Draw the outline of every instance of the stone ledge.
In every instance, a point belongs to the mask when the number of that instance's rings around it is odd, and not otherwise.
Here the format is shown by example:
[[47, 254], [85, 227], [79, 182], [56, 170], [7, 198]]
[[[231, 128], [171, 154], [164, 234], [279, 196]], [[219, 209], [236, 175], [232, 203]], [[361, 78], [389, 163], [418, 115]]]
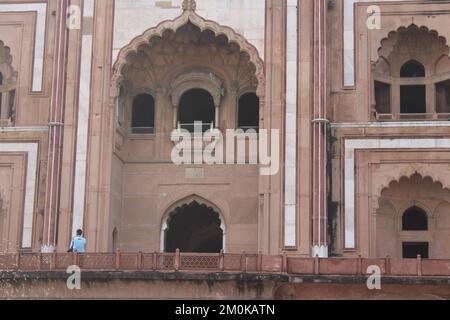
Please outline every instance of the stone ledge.
[[[222, 282], [227, 281], [250, 282], [258, 282], [271, 281], [283, 283], [311, 283], [334, 284], [365, 284], [369, 276], [347, 276], [337, 275], [333, 276], [313, 275], [296, 275], [261, 273], [227, 273], [213, 272], [209, 273], [203, 272], [155, 272], [132, 271], [128, 272], [124, 271], [86, 271], [81, 273], [83, 281], [125, 280], [174, 281], [215, 281]], [[66, 280], [70, 274], [58, 271], [32, 271], [28, 272], [18, 271], [4, 271], [0, 273], [0, 282], [18, 281], [55, 280]], [[450, 277], [414, 277], [382, 276], [382, 283], [387, 284], [416, 285], [450, 285]]]

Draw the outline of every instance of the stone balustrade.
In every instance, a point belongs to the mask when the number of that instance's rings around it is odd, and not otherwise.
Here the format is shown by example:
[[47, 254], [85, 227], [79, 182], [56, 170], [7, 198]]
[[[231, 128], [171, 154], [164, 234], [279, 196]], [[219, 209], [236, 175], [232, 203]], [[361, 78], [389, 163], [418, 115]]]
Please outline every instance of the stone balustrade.
[[70, 266], [76, 265], [85, 271], [149, 271], [172, 272], [180, 271], [191, 272], [267, 273], [274, 274], [309, 275], [365, 276], [373, 273], [369, 267], [376, 265], [384, 276], [425, 277], [450, 277], [450, 260], [423, 259], [419, 256], [415, 259], [373, 258], [327, 258], [329, 259], [296, 257], [285, 255], [270, 255], [241, 253], [237, 254], [230, 253], [208, 254], [184, 253], [179, 252], [173, 253], [131, 253], [118, 251], [114, 253], [53, 253], [49, 254], [39, 253], [24, 253], [0, 254], [0, 272], [11, 271], [64, 271]]

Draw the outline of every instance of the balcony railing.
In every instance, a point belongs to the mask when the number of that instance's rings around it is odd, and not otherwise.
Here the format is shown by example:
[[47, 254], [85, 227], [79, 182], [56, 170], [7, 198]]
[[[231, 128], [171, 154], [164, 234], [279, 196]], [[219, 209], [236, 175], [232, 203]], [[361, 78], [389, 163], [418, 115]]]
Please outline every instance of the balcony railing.
[[6, 254], [0, 255], [0, 272], [13, 271], [33, 272], [38, 271], [66, 271], [69, 266], [76, 265], [84, 271], [149, 271], [172, 272], [176, 271], [195, 272], [240, 272], [303, 275], [316, 275], [367, 276], [369, 266], [378, 266], [383, 276], [432, 277], [450, 277], [450, 260], [441, 260], [423, 259], [419, 256], [415, 259], [367, 258], [330, 258], [326, 259], [291, 257], [284, 255], [246, 254], [248, 253], [234, 254], [223, 253], [215, 254], [175, 253], [127, 253], [119, 251], [115, 253], [87, 253], [83, 254], [71, 253], [28, 253]]

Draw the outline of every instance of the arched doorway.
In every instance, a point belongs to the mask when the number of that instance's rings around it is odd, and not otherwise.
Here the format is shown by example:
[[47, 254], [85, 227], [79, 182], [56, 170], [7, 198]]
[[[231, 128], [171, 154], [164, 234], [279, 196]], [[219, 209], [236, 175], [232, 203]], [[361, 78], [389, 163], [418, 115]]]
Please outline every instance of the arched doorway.
[[201, 122], [202, 126], [202, 132], [204, 132], [215, 127], [214, 123], [216, 118], [215, 114], [216, 110], [213, 98], [208, 91], [201, 89], [191, 89], [183, 94], [180, 100], [179, 113], [178, 118], [181, 128], [185, 129], [192, 133], [194, 131], [196, 122]]
[[415, 258], [420, 254], [422, 258], [445, 259], [450, 258], [450, 248], [448, 244], [450, 240], [450, 190], [443, 188], [442, 184], [429, 177], [424, 177], [418, 173], [408, 177], [403, 177], [397, 181], [393, 181], [382, 192], [378, 202], [379, 206], [376, 212], [376, 247], [377, 257], [385, 257], [389, 255], [394, 258]]
[[217, 253], [224, 249], [225, 239], [225, 229], [223, 221], [218, 210], [200, 201], [193, 200], [171, 210], [163, 224], [161, 242], [161, 250], [165, 252], [174, 252], [179, 248], [181, 252], [200, 253]]

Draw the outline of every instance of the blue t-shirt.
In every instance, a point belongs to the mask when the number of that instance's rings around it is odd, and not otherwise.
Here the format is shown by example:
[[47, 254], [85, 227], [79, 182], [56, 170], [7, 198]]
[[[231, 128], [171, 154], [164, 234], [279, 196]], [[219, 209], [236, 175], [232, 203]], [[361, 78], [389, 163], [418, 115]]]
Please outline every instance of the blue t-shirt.
[[72, 242], [71, 247], [72, 247], [74, 252], [83, 253], [85, 252], [86, 243], [86, 239], [81, 236], [75, 236], [72, 240]]

